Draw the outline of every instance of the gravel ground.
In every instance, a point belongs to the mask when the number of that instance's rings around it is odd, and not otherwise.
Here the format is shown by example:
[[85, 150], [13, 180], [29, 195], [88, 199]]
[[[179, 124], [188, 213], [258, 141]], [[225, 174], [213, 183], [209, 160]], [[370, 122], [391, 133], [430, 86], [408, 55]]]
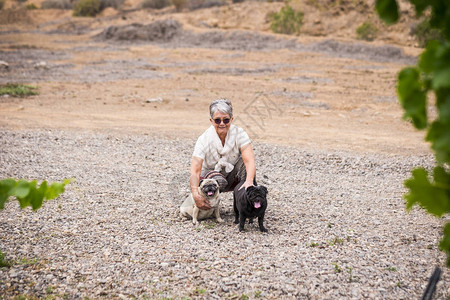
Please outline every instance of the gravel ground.
[[178, 207], [188, 193], [188, 172], [194, 140], [174, 140], [152, 135], [126, 135], [114, 133], [32, 130], [22, 131], [3, 129], [0, 138], [0, 178], [9, 177], [58, 181], [68, 177], [76, 179], [59, 199], [45, 203], [39, 211], [20, 210], [17, 201], [10, 201], [0, 213], [0, 250], [15, 264], [9, 268], [0, 268], [0, 297], [8, 299], [20, 295], [40, 298], [97, 299], [129, 298], [150, 299], [204, 299], [308, 299], [417, 299], [422, 295], [429, 276], [437, 265], [443, 267], [443, 274], [435, 295], [435, 299], [446, 299], [450, 294], [449, 277], [444, 265], [446, 256], [437, 248], [442, 222], [417, 209], [405, 213], [402, 195], [405, 191], [402, 184], [412, 167], [418, 165], [432, 166], [432, 157], [406, 157], [340, 152], [331, 153], [254, 143], [259, 183], [267, 186], [269, 193], [266, 220], [267, 234], [260, 233], [256, 225], [246, 225], [246, 231], [241, 234], [233, 223], [232, 194], [222, 194], [222, 213], [225, 223], [217, 225], [214, 220], [205, 220], [197, 227], [178, 216]]

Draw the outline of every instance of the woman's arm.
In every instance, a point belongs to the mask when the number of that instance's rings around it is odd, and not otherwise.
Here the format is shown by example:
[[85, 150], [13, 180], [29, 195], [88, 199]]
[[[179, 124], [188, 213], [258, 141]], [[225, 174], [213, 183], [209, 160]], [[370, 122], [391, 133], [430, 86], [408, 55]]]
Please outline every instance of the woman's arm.
[[247, 144], [241, 148], [241, 154], [246, 170], [246, 178], [245, 182], [241, 187], [242, 189], [242, 187], [246, 188], [250, 186], [253, 186], [254, 178], [255, 178], [256, 168], [254, 154], [251, 144]]
[[211, 208], [209, 201], [206, 198], [201, 196], [198, 191], [199, 184], [200, 180], [201, 170], [203, 162], [203, 160], [197, 157], [193, 157], [192, 160], [190, 174], [190, 186], [194, 201], [195, 201], [196, 206], [200, 209], [206, 210]]

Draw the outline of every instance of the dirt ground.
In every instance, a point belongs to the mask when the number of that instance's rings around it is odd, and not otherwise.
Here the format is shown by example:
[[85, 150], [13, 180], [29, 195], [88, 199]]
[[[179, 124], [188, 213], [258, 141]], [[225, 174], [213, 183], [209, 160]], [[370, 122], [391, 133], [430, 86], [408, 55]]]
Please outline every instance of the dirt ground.
[[[97, 18], [74, 18], [70, 11], [13, 9], [14, 3], [7, 2], [4, 10], [0, 12], [0, 59], [10, 66], [0, 70], [0, 83], [19, 82], [39, 86], [39, 95], [22, 99], [9, 97], [0, 97], [0, 126], [4, 128], [37, 128], [128, 132], [194, 139], [209, 126], [208, 105], [211, 100], [221, 97], [232, 99], [235, 111], [235, 123], [245, 128], [253, 139], [262, 142], [300, 147], [402, 155], [429, 155], [429, 145], [423, 141], [424, 135], [402, 119], [402, 111], [396, 98], [396, 75], [401, 68], [414, 62], [421, 49], [414, 47], [415, 42], [410, 35], [410, 28], [415, 20], [407, 14], [398, 25], [387, 28], [378, 22], [371, 2], [342, 1], [342, 7], [326, 5], [326, 1], [308, 1], [300, 4], [305, 13], [305, 23], [301, 37], [270, 34], [267, 14], [271, 11], [278, 11], [283, 3], [249, 2], [177, 13], [172, 7], [159, 11], [135, 10], [139, 3], [127, 2], [123, 10], [107, 9]], [[368, 18], [377, 23], [382, 30], [377, 40], [370, 43], [355, 40], [355, 28]], [[152, 38], [138, 38], [145, 25], [161, 21], [161, 27], [151, 29]], [[114, 24], [116, 33], [122, 29], [122, 37], [107, 38], [105, 34]]]

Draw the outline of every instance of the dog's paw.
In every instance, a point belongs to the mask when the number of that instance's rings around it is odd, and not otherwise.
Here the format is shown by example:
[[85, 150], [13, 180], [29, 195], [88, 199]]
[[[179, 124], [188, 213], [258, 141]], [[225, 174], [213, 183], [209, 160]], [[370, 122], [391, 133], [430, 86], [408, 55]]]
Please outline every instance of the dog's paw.
[[267, 229], [263, 227], [264, 228], [260, 228], [260, 231], [263, 232], [268, 232], [268, 230]]
[[200, 223], [196, 220], [195, 220], [192, 222], [194, 226], [200, 225], [198, 224]]
[[217, 221], [219, 223], [224, 223], [224, 220], [222, 218], [218, 218]]

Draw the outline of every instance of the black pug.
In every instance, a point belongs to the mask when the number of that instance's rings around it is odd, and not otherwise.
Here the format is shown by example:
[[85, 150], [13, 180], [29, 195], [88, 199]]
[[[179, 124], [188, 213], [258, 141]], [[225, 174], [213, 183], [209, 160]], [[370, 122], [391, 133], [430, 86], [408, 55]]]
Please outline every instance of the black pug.
[[258, 217], [259, 228], [261, 232], [267, 232], [268, 230], [263, 226], [264, 217], [267, 206], [267, 201], [266, 197], [268, 192], [266, 186], [251, 186], [246, 189], [242, 188], [240, 191], [239, 189], [246, 180], [242, 180], [235, 188], [233, 194], [234, 201], [233, 206], [235, 214], [235, 219], [234, 223], [237, 224], [239, 223], [239, 232], [244, 230], [245, 219], [249, 218], [249, 223], [252, 223], [254, 217]]

